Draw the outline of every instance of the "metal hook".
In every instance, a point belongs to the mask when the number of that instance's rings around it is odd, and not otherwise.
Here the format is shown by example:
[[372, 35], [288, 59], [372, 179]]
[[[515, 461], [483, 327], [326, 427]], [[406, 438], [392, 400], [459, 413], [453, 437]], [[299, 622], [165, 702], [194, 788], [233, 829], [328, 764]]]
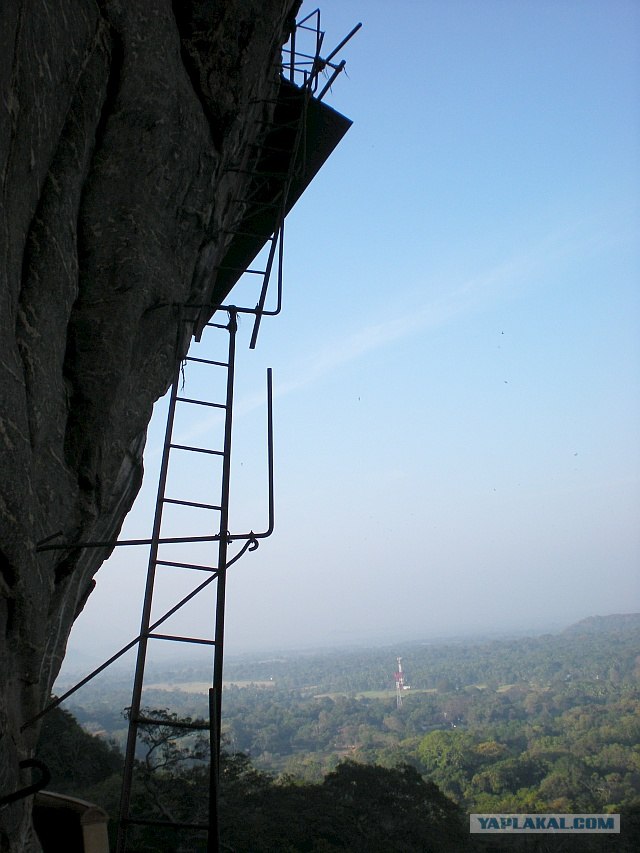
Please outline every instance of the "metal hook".
[[41, 761], [34, 758], [19, 761], [19, 769], [25, 769], [32, 767], [38, 769], [41, 774], [40, 778], [35, 782], [28, 786], [22, 788], [12, 794], [4, 796], [0, 798], [0, 808], [3, 808], [10, 804], [37, 792], [43, 788], [50, 782], [51, 774], [47, 766]]

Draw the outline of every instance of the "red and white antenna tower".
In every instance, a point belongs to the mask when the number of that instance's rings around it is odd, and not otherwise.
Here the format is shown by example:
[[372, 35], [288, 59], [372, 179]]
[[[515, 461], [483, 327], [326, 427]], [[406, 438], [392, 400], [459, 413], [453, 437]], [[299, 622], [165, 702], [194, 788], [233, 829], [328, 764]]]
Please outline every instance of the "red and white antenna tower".
[[397, 708], [402, 708], [402, 692], [404, 689], [404, 674], [402, 668], [402, 658], [397, 656], [397, 664], [398, 668], [395, 674]]

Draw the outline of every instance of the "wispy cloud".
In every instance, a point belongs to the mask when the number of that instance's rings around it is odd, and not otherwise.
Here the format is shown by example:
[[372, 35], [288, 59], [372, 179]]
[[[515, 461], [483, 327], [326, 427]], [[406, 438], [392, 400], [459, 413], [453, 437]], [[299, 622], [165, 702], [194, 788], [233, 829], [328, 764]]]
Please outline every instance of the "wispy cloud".
[[[441, 294], [427, 302], [420, 302], [413, 298], [413, 304], [406, 304], [403, 312], [363, 327], [344, 337], [330, 341], [300, 365], [296, 375], [279, 382], [279, 395], [291, 393], [308, 385], [369, 353], [428, 330], [442, 327], [458, 318], [469, 314], [494, 300], [516, 297], [539, 282], [546, 281], [550, 271], [556, 271], [573, 258], [580, 257], [582, 262], [592, 255], [628, 240], [630, 236], [628, 223], [620, 228], [621, 223], [597, 221], [587, 217], [563, 225], [536, 243], [522, 249], [509, 259], [461, 282], [441, 280], [436, 283]], [[392, 305], [402, 304], [402, 298], [395, 292]]]
[[[573, 222], [558, 229], [537, 243], [518, 252], [511, 258], [484, 271], [478, 275], [461, 281], [441, 280], [434, 282], [440, 294], [426, 302], [417, 300], [413, 289], [413, 301], [406, 297], [402, 312], [363, 326], [349, 334], [329, 340], [305, 358], [297, 360], [289, 375], [279, 376], [275, 393], [279, 397], [293, 394], [366, 355], [425, 331], [442, 327], [496, 300], [516, 297], [535, 282], [544, 280], [550, 270], [559, 268], [570, 259], [607, 248], [624, 237], [617, 229], [585, 220]], [[241, 416], [265, 406], [265, 394], [260, 391], [236, 399], [235, 416]], [[222, 418], [221, 413], [215, 413], [194, 421], [182, 438], [192, 439], [205, 433]], [[395, 292], [392, 305], [402, 304], [402, 300]]]
[[[303, 359], [298, 360], [289, 376], [279, 376], [274, 393], [278, 398], [292, 394], [368, 354], [426, 330], [440, 327], [484, 304], [508, 286], [514, 286], [534, 271], [535, 264], [531, 257], [524, 256], [498, 266], [451, 288], [441, 296], [427, 303], [414, 304], [402, 313], [361, 327], [349, 335], [331, 340]], [[234, 406], [234, 416], [238, 417], [265, 406], [265, 392], [256, 392], [236, 399]], [[188, 430], [182, 433], [182, 440], [192, 440], [208, 431], [223, 418], [220, 413], [214, 413], [193, 422]]]
[[[456, 284], [441, 285], [441, 295], [425, 303], [415, 301], [401, 313], [362, 327], [347, 336], [330, 341], [299, 365], [296, 375], [279, 382], [279, 394], [291, 393], [352, 362], [369, 353], [428, 330], [444, 326], [459, 317], [468, 314], [504, 293], [507, 288], [512, 292], [532, 276], [540, 265], [542, 257], [541, 253], [530, 253], [496, 266], [477, 276]], [[396, 304], [402, 300], [394, 297]]]

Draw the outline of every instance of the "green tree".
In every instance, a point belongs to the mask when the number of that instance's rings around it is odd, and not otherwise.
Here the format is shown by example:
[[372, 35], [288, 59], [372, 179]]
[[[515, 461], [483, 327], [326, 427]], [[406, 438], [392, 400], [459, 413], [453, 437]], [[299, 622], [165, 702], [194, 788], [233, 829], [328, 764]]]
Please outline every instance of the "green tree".
[[50, 790], [74, 796], [84, 797], [87, 791], [112, 776], [119, 776], [122, 768], [122, 757], [118, 747], [101, 738], [85, 732], [78, 724], [72, 714], [58, 707], [51, 710], [43, 719], [36, 757], [47, 765], [51, 774]]
[[470, 779], [480, 762], [478, 755], [475, 749], [477, 739], [473, 734], [460, 730], [440, 730], [428, 733], [420, 742], [418, 749], [418, 756], [430, 777], [447, 793], [457, 799], [461, 799]]

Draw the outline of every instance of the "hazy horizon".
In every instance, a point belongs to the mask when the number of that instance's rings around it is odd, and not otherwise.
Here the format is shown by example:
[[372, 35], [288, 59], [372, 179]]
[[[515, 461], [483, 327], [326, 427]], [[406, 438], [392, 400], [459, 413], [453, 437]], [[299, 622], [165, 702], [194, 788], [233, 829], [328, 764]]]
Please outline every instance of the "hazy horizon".
[[[353, 652], [389, 649], [392, 653], [390, 660], [404, 648], [418, 645], [477, 644], [494, 641], [517, 639], [535, 638], [551, 634], [560, 634], [568, 628], [586, 619], [607, 617], [640, 615], [635, 613], [617, 613], [613, 614], [590, 614], [574, 622], [514, 628], [510, 630], [490, 629], [484, 632], [471, 629], [449, 634], [429, 635], [418, 632], [402, 634], [396, 637], [364, 636], [343, 642], [337, 641], [323, 645], [311, 643], [299, 645], [289, 645], [269, 647], [251, 646], [245, 648], [237, 647], [225, 657], [229, 662], [249, 658], [278, 655], [297, 656], [333, 655], [341, 652], [348, 654]], [[100, 649], [96, 646], [92, 649], [71, 648], [65, 659], [57, 684], [67, 689], [108, 659], [117, 649]], [[162, 655], [155, 655], [154, 662], [156, 668], [161, 669], [165, 666], [181, 665], [188, 667], [198, 660], [190, 656], [191, 652], [177, 644], [165, 647]], [[103, 672], [121, 673], [128, 671], [132, 677], [135, 664], [135, 647]], [[101, 672], [95, 679], [103, 677]]]

